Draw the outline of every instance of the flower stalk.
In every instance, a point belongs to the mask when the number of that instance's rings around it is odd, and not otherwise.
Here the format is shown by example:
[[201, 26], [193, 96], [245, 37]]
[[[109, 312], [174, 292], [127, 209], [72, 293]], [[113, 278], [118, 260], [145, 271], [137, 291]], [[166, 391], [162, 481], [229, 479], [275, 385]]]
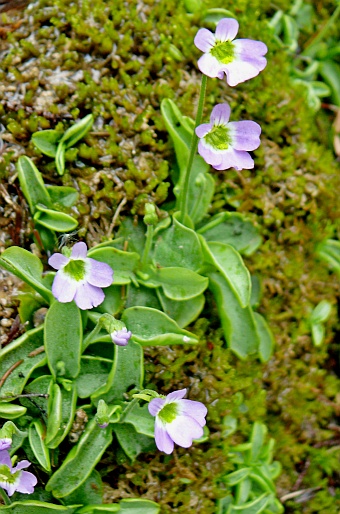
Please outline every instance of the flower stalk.
[[198, 138], [195, 131], [198, 125], [200, 125], [202, 120], [205, 97], [206, 92], [207, 76], [202, 74], [201, 86], [199, 100], [197, 110], [194, 130], [191, 141], [190, 152], [186, 171], [184, 177], [183, 184], [180, 191], [179, 200], [180, 221], [185, 225], [185, 218], [187, 214], [188, 208], [188, 195], [192, 169], [193, 163], [194, 158], [197, 150]]

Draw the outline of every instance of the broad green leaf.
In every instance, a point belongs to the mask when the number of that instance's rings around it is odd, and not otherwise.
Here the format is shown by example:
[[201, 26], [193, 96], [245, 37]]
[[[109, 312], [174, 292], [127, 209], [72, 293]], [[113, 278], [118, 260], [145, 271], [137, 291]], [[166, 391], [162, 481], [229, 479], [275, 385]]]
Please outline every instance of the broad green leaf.
[[75, 514], [78, 509], [82, 505], [65, 506], [57, 505], [49, 503], [36, 500], [23, 500], [25, 501], [15, 502], [9, 505], [3, 506], [0, 507], [1, 510], [8, 512], [8, 514], [56, 514], [60, 513], [65, 514]]
[[198, 231], [208, 242], [217, 242], [231, 245], [238, 251], [243, 254], [249, 256], [258, 248], [262, 240], [258, 230], [253, 223], [240, 213], [230, 213], [224, 212], [216, 215], [206, 224], [200, 227]]
[[310, 319], [311, 323], [322, 323], [326, 321], [329, 317], [331, 313], [332, 307], [332, 305], [326, 300], [322, 300], [314, 309], [311, 314]]
[[251, 471], [251, 468], [245, 467], [247, 468], [242, 468], [234, 472], [230, 473], [224, 477], [224, 480], [228, 485], [233, 486], [237, 484], [243, 480], [248, 477]]
[[35, 222], [51, 230], [59, 232], [68, 232], [73, 230], [78, 226], [78, 221], [71, 216], [65, 213], [50, 209], [46, 208], [40, 204], [36, 206], [37, 210], [34, 216]]
[[131, 276], [133, 276], [134, 272], [137, 268], [140, 258], [138, 254], [134, 252], [127, 252], [114, 248], [98, 248], [96, 247], [88, 252], [88, 256], [101, 262], [109, 264], [114, 271], [113, 280], [113, 285], [129, 284], [131, 280]]
[[75, 188], [67, 186], [60, 186], [46, 185], [47, 190], [51, 200], [52, 204], [58, 208], [61, 207], [69, 208], [76, 204], [77, 200], [78, 202], [79, 194]]
[[245, 307], [249, 305], [251, 293], [251, 281], [250, 274], [243, 261], [239, 253], [231, 246], [223, 243], [213, 242], [205, 243], [202, 237], [202, 245], [205, 251], [205, 257], [208, 263], [216, 267], [227, 281], [229, 285], [238, 299], [241, 307]]
[[136, 305], [140, 306], [149, 307], [160, 310], [162, 309], [158, 299], [156, 290], [151, 289], [140, 284], [138, 288], [133, 284], [131, 282], [127, 288], [126, 301], [125, 308], [131, 307]]
[[324, 260], [329, 263], [331, 268], [335, 270], [338, 273], [340, 273], [340, 241], [331, 239], [328, 239], [319, 244], [317, 248], [317, 254]]
[[180, 301], [189, 300], [202, 294], [207, 287], [209, 282], [207, 278], [189, 269], [178, 267], [168, 267], [164, 268], [155, 269], [155, 270], [151, 278], [152, 282], [162, 286], [164, 293], [170, 300]]
[[[109, 313], [115, 316], [117, 314], [122, 310], [124, 304], [124, 300], [121, 286], [113, 285], [105, 288], [105, 298], [103, 302], [97, 307], [96, 306], [96, 311], [103, 313]], [[115, 271], [113, 280], [115, 281]]]
[[238, 483], [236, 487], [235, 496], [236, 504], [239, 505], [246, 503], [249, 498], [250, 493], [253, 485], [251, 478], [246, 478], [242, 480], [242, 481]]
[[93, 419], [87, 426], [78, 443], [71, 450], [58, 470], [52, 476], [46, 485], [46, 490], [51, 491], [56, 498], [61, 498], [70, 494], [82, 484], [89, 477], [96, 465], [100, 460], [107, 447], [111, 444], [112, 440], [111, 428], [101, 429]]
[[189, 344], [197, 343], [198, 341], [193, 334], [181, 328], [170, 318], [165, 314], [155, 309], [137, 306], [126, 309], [123, 313], [122, 320], [128, 328], [132, 332], [134, 340], [145, 346], [154, 345]]
[[256, 325], [256, 329], [258, 333], [260, 342], [259, 349], [259, 357], [262, 362], [267, 362], [270, 358], [272, 356], [275, 344], [275, 340], [271, 331], [266, 321], [263, 316], [258, 313], [254, 312], [254, 317]]
[[[115, 243], [116, 247], [122, 250], [129, 250], [129, 252], [135, 252], [139, 255], [142, 255], [145, 242], [145, 236], [146, 228], [143, 222], [139, 222], [135, 223], [132, 217], [126, 217], [122, 222], [117, 233], [116, 238], [112, 242], [113, 245]], [[98, 244], [96, 248], [98, 248]]]
[[253, 313], [250, 307], [242, 308], [239, 303], [239, 301], [234, 292], [230, 287], [229, 284], [221, 274], [217, 272], [211, 272], [209, 275], [209, 286], [215, 297], [217, 304], [222, 326], [224, 331], [224, 335], [229, 347], [241, 358], [244, 359], [258, 351], [260, 343], [259, 337], [257, 332]]
[[235, 514], [239, 513], [246, 514], [259, 514], [264, 511], [264, 510], [272, 500], [274, 496], [266, 494], [264, 494], [254, 500], [246, 503], [244, 505], [238, 506], [233, 505], [230, 514]]
[[189, 300], [183, 301], [175, 301], [171, 300], [164, 295], [160, 288], [156, 290], [163, 312], [175, 321], [180, 328], [184, 328], [195, 320], [199, 315], [203, 309], [205, 301], [205, 296], [202, 294], [193, 298]]
[[116, 512], [119, 514], [159, 514], [160, 510], [160, 506], [154, 502], [149, 500], [137, 499], [124, 499], [118, 504], [112, 504], [92, 505], [86, 506], [79, 510], [76, 514], [108, 514], [112, 512]]
[[81, 365], [80, 372], [76, 379], [78, 394], [80, 398], [87, 398], [96, 392], [98, 388], [103, 388], [107, 382], [111, 368], [113, 364], [112, 360], [87, 355], [81, 356]]
[[160, 506], [156, 503], [152, 501], [148, 500], [140, 499], [123, 499], [120, 503], [120, 509], [119, 514], [158, 514], [160, 511]]
[[34, 395], [38, 394], [42, 395], [46, 395], [46, 397], [42, 396], [36, 396], [21, 398], [20, 401], [23, 405], [29, 409], [31, 415], [32, 415], [36, 418], [42, 418], [45, 423], [47, 423], [48, 412], [48, 393], [53, 379], [51, 375], [42, 375], [25, 385], [25, 393]]
[[[72, 426], [75, 414], [76, 409], [77, 397], [77, 391], [76, 384], [73, 382], [69, 391], [64, 388], [60, 388], [61, 395], [60, 404], [60, 421], [56, 431], [54, 431], [53, 435], [48, 433], [46, 435], [45, 443], [47, 447], [53, 449], [57, 448], [67, 435]], [[48, 420], [48, 425], [47, 423], [48, 430], [50, 424], [51, 414], [50, 413]]]
[[89, 114], [66, 130], [59, 142], [64, 144], [67, 149], [71, 147], [82, 138], [84, 137], [91, 128], [93, 124], [94, 120], [93, 115]]
[[256, 466], [250, 474], [250, 478], [262, 492], [275, 494], [276, 491], [275, 486], [270, 477], [268, 477], [264, 474], [261, 472], [262, 468], [262, 466], [260, 467]]
[[10, 420], [20, 417], [26, 413], [27, 409], [23, 406], [11, 403], [0, 402], [0, 418]]
[[298, 46], [298, 42], [299, 32], [296, 21], [291, 16], [287, 15], [283, 15], [282, 19], [283, 27], [283, 40], [285, 44], [290, 52], [295, 52]]
[[180, 267], [189, 269], [196, 272], [200, 269], [203, 263], [203, 255], [199, 238], [195, 231], [183, 226], [174, 216], [172, 225], [168, 228], [160, 232], [154, 248], [153, 257], [153, 262], [156, 267]]
[[229, 10], [222, 8], [212, 8], [205, 11], [205, 15], [203, 21], [206, 23], [212, 23], [217, 24], [220, 20], [224, 18], [229, 17], [235, 18], [235, 14]]
[[80, 311], [74, 302], [66, 303], [62, 303], [55, 301], [51, 306], [46, 316], [44, 327], [44, 338], [45, 346], [49, 367], [54, 378], [61, 376], [70, 379], [74, 378], [79, 374], [80, 368], [80, 361], [82, 346], [82, 320]]
[[46, 306], [45, 300], [37, 293], [32, 291], [33, 292], [18, 292], [18, 299], [20, 303], [18, 309], [19, 314], [21, 323], [23, 324], [25, 323], [30, 329], [34, 327], [33, 321], [34, 313], [39, 309]]
[[29, 428], [29, 440], [31, 448], [35, 456], [39, 463], [47, 472], [51, 472], [51, 467], [49, 451], [44, 442], [45, 428], [40, 420], [32, 422]]
[[47, 252], [53, 252], [54, 249], [57, 243], [57, 240], [55, 232], [50, 230], [43, 226], [37, 223], [36, 228], [37, 229], [34, 233], [33, 237], [34, 241], [37, 245], [38, 248], [43, 249]]
[[141, 453], [155, 450], [156, 448], [154, 440], [154, 437], [150, 437], [137, 433], [133, 426], [127, 423], [117, 423], [112, 426], [117, 438], [120, 445], [128, 457], [133, 461], [135, 460], [137, 456]]
[[62, 396], [61, 389], [59, 385], [52, 382], [49, 390], [48, 407], [47, 432], [46, 433], [46, 443], [53, 439], [57, 434], [60, 428], [62, 419]]
[[62, 132], [55, 130], [44, 130], [34, 133], [32, 136], [32, 141], [37, 148], [45, 155], [54, 158], [56, 155], [58, 143], [62, 136]]
[[124, 418], [124, 423], [129, 423], [133, 425], [137, 433], [145, 435], [149, 437], [154, 438], [154, 432], [155, 418], [149, 413], [147, 404], [140, 406], [137, 402]]
[[141, 389], [142, 387], [144, 371], [143, 362], [143, 352], [141, 346], [131, 339], [126, 347], [114, 345], [114, 361], [106, 384], [95, 392], [92, 397], [93, 400], [102, 399], [108, 404], [118, 401], [122, 401], [127, 390], [134, 388]]
[[65, 145], [61, 142], [59, 142], [56, 153], [55, 160], [57, 171], [59, 175], [63, 175], [65, 170], [65, 155], [66, 149]]
[[12, 441], [10, 449], [8, 450], [11, 457], [13, 456], [22, 445], [24, 441], [28, 434], [26, 431], [22, 431], [18, 429], [16, 425], [11, 421], [6, 421], [1, 428], [1, 432], [2, 436], [9, 437], [13, 440]]
[[39, 258], [26, 250], [15, 246], [7, 248], [1, 255], [0, 260], [0, 265], [24, 281], [32, 287], [46, 300], [50, 303], [54, 298], [51, 291], [43, 284], [42, 279], [43, 266]]
[[102, 500], [103, 490], [103, 485], [100, 474], [95, 470], [93, 470], [89, 477], [77, 488], [73, 491], [70, 495], [63, 497], [63, 503], [67, 505], [68, 504], [82, 504], [86, 505], [93, 504], [101, 504]]
[[251, 444], [250, 457], [250, 462], [255, 463], [258, 459], [265, 441], [267, 433], [267, 428], [264, 424], [259, 422], [255, 422], [253, 426], [252, 432], [250, 440]]
[[43, 345], [43, 327], [42, 326], [29, 331], [24, 334], [11, 343], [7, 345], [0, 351], [1, 371], [1, 375], [0, 379], [2, 384], [0, 388], [0, 394], [2, 397], [7, 396], [14, 396], [21, 393], [27, 381], [35, 368], [46, 364], [46, 358]]
[[47, 190], [44, 184], [41, 174], [36, 167], [31, 159], [26, 156], [21, 156], [18, 160], [17, 166], [19, 182], [24, 195], [29, 205], [31, 213], [34, 214], [36, 209], [36, 204], [42, 204], [47, 207], [51, 207], [51, 201]]
[[335, 105], [340, 106], [340, 65], [336, 62], [332, 60], [326, 60], [320, 62], [319, 67], [319, 72], [322, 77], [331, 89], [332, 94], [331, 95], [332, 100]]
[[312, 336], [313, 342], [315, 346], [320, 346], [324, 340], [325, 336], [325, 328], [323, 324], [319, 323], [313, 323], [311, 326]]

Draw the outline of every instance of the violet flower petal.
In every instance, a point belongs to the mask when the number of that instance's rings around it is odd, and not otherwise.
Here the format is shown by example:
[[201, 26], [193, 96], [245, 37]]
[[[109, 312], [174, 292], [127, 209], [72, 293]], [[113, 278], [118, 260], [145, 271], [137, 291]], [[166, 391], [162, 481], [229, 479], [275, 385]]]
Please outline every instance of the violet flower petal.
[[214, 46], [215, 42], [215, 37], [213, 33], [207, 29], [203, 28], [199, 29], [194, 39], [194, 43], [196, 47], [200, 50], [204, 52], [207, 52]]
[[0, 465], [5, 465], [9, 467], [12, 471], [12, 465], [10, 457], [8, 450], [3, 450], [1, 451], [0, 452]]
[[166, 428], [163, 425], [161, 421], [156, 418], [155, 423], [155, 441], [156, 445], [159, 450], [164, 452], [167, 454], [171, 454], [174, 448], [174, 443], [172, 439], [167, 432]]
[[165, 403], [173, 402], [175, 400], [181, 400], [186, 394], [187, 393], [187, 389], [185, 388], [180, 390], [174, 391], [168, 394], [166, 398]]
[[202, 138], [211, 130], [213, 125], [210, 123], [204, 123], [206, 124], [202, 124], [196, 127], [195, 132], [197, 136], [197, 137]]
[[209, 77], [214, 78], [218, 77], [219, 71], [220, 73], [220, 68], [221, 66], [219, 62], [214, 56], [209, 53], [204, 53], [199, 59], [197, 63], [198, 67], [202, 73], [208, 76]]
[[231, 149], [226, 152], [222, 154], [222, 160], [221, 164], [212, 166], [217, 170], [223, 170], [228, 169], [232, 167], [237, 170], [248, 169], [252, 169], [254, 166], [254, 162], [249, 153], [242, 151], [235, 150], [231, 148]]
[[69, 258], [60, 253], [54, 253], [48, 260], [48, 264], [55, 269], [58, 270], [68, 263], [69, 262]]
[[251, 121], [241, 121], [237, 122], [231, 122], [227, 125], [229, 126], [233, 141], [232, 147], [236, 150], [250, 151], [258, 148], [260, 144], [260, 139], [261, 129], [260, 125], [255, 122]]
[[71, 255], [72, 259], [85, 259], [87, 255], [87, 247], [85, 243], [83, 242], [78, 242], [73, 246]]
[[86, 282], [78, 283], [76, 292], [74, 298], [76, 304], [79, 308], [83, 310], [90, 309], [99, 305], [103, 302], [105, 297], [104, 293], [101, 289], [90, 284]]
[[221, 152], [215, 151], [212, 148], [205, 144], [204, 140], [200, 140], [198, 144], [198, 151], [199, 153], [204, 159], [207, 163], [213, 166], [221, 164], [222, 160], [222, 157]]
[[266, 64], [266, 58], [261, 58], [264, 62], [259, 63], [254, 61], [250, 62], [246, 62], [236, 57], [233, 62], [221, 67], [227, 75], [227, 83], [231, 86], [235, 86], [240, 83], [255, 77], [261, 72], [264, 68]]
[[31, 464], [28, 460], [25, 460], [18, 462], [16, 466], [12, 469], [12, 473], [14, 473], [25, 468], [29, 467]]
[[148, 407], [149, 412], [152, 416], [156, 416], [163, 407], [164, 407], [165, 403], [165, 399], [159, 398], [154, 398], [149, 402]]
[[31, 473], [26, 471], [22, 471], [19, 476], [18, 481], [15, 486], [15, 490], [22, 493], [29, 494], [33, 493], [34, 491], [34, 487], [37, 483], [37, 478]]
[[239, 25], [236, 19], [230, 18], [223, 18], [218, 22], [215, 33], [215, 39], [222, 42], [226, 41], [230, 41], [234, 39], [238, 33]]
[[170, 423], [166, 423], [166, 429], [168, 434], [175, 443], [182, 447], [187, 448], [191, 446], [193, 439], [199, 439], [203, 434], [203, 429], [197, 421], [189, 416], [185, 416], [179, 415]]
[[5, 438], [7, 437], [0, 439], [0, 451], [7, 450], [11, 447], [12, 441], [10, 438]]
[[182, 399], [180, 406], [182, 415], [188, 416], [194, 419], [201, 427], [205, 426], [206, 422], [205, 417], [207, 414], [207, 409], [205, 405], [200, 402], [196, 401]]
[[91, 258], [87, 258], [85, 263], [89, 264], [86, 279], [91, 285], [99, 287], [107, 287], [112, 285], [113, 279], [113, 271], [111, 267], [107, 264], [96, 260]]
[[68, 277], [60, 270], [56, 275], [53, 282], [52, 287], [52, 292], [54, 296], [59, 302], [64, 303], [70, 302], [74, 299], [78, 286], [75, 280]]
[[223, 104], [217, 104], [213, 109], [211, 113], [210, 120], [211, 123], [215, 125], [225, 125], [228, 123], [230, 116], [231, 110], [229, 104], [225, 103]]
[[238, 39], [233, 42], [235, 49], [236, 53], [241, 57], [246, 60], [250, 58], [257, 59], [263, 56], [267, 53], [268, 49], [266, 45], [263, 42], [249, 39]]

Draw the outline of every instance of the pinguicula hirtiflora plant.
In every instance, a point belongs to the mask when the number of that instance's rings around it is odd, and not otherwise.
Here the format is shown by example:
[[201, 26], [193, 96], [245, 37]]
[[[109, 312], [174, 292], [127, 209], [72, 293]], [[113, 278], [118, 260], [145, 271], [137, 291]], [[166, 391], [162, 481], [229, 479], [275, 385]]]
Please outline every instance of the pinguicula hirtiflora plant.
[[[147, 500], [123, 500], [118, 504], [102, 507], [102, 479], [95, 469], [106, 450], [122, 449], [126, 459], [134, 460], [141, 452], [159, 450], [171, 455], [175, 444], [184, 448], [207, 441], [209, 432], [206, 426], [207, 407], [196, 399], [185, 389], [167, 391], [167, 395], [143, 387], [143, 346], [199, 344], [197, 336], [186, 328], [199, 316], [204, 306], [207, 288], [214, 295], [227, 345], [240, 358], [258, 357], [263, 361], [269, 360], [273, 347], [273, 338], [264, 318], [253, 310], [259, 299], [241, 255], [250, 255], [261, 243], [259, 232], [248, 219], [235, 212], [223, 212], [211, 218], [208, 213], [214, 190], [214, 180], [209, 164], [217, 170], [254, 168], [254, 161], [249, 153], [260, 145], [260, 126], [253, 120], [230, 121], [230, 107], [225, 103], [217, 104], [212, 111], [209, 123], [202, 123], [207, 76], [227, 79], [232, 86], [256, 76], [265, 66], [266, 46], [261, 42], [235, 38], [239, 25], [235, 19], [222, 19], [217, 25], [215, 34], [200, 28], [194, 42], [204, 53], [198, 63], [203, 73], [195, 123], [183, 115], [171, 100], [163, 100], [161, 108], [165, 124], [173, 142], [177, 160], [172, 174], [176, 204], [172, 211], [163, 211], [161, 217], [152, 202], [146, 204], [143, 222], [125, 218], [113, 238], [89, 249], [82, 241], [51, 255], [51, 243], [57, 221], [64, 232], [66, 227], [53, 209], [53, 198], [65, 199], [67, 191], [49, 190], [32, 161], [22, 156], [18, 164], [21, 185], [37, 224], [50, 231], [41, 239], [48, 256], [49, 268], [33, 253], [18, 247], [10, 247], [1, 255], [0, 264], [26, 282], [30, 289], [20, 296], [20, 318], [27, 328], [22, 335], [1, 350], [0, 397], [0, 416], [9, 422], [11, 444], [2, 451], [26, 453], [39, 480], [36, 485], [32, 474], [21, 471], [29, 462], [24, 460], [15, 465], [5, 452], [1, 466], [5, 467], [0, 484], [7, 510], [24, 505], [28, 512], [41, 513], [47, 509], [78, 514], [103, 511], [157, 514], [160, 506]], [[51, 132], [34, 135], [35, 145], [59, 159], [59, 173], [64, 152], [87, 131], [93, 119], [85, 118], [64, 134]], [[47, 312], [42, 323], [34, 326], [33, 315], [38, 308]], [[31, 492], [34, 485], [35, 491], [28, 501], [25, 495]], [[4, 490], [13, 495], [13, 504]]]

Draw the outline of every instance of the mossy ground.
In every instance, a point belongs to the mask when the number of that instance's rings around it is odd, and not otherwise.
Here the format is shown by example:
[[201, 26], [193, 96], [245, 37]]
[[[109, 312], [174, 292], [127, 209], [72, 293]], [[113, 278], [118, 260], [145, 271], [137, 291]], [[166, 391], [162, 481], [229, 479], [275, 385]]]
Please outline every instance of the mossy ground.
[[[338, 279], [316, 256], [315, 247], [323, 238], [340, 236], [339, 209], [340, 173], [326, 135], [331, 124], [324, 114], [314, 115], [306, 104], [303, 90], [292, 86], [289, 76], [290, 59], [274, 38], [266, 23], [278, 7], [289, 10], [291, 3], [285, 0], [274, 6], [267, 0], [205, 1], [203, 6], [229, 8], [240, 22], [240, 36], [264, 40], [269, 48], [267, 69], [258, 77], [231, 90], [223, 81], [209, 80], [205, 115], [216, 102], [228, 101], [232, 108], [232, 119], [253, 119], [262, 125], [262, 145], [256, 152], [255, 170], [216, 174], [217, 188], [210, 213], [226, 209], [247, 213], [260, 228], [265, 242], [247, 262], [252, 272], [261, 277], [264, 292], [260, 309], [273, 329], [277, 343], [274, 356], [268, 364], [238, 361], [225, 347], [212, 298], [193, 330], [202, 336], [199, 347], [187, 349], [150, 349], [146, 354], [146, 385], [154, 384], [165, 393], [174, 388], [189, 387], [190, 396], [209, 405], [210, 440], [189, 450], [179, 449], [170, 457], [158, 453], [143, 455], [133, 465], [109, 452], [100, 466], [106, 485], [105, 500], [140, 495], [162, 503], [162, 512], [214, 512], [216, 499], [225, 493], [217, 478], [232, 467], [228, 460], [228, 448], [249, 436], [252, 421], [260, 420], [267, 424], [270, 435], [276, 439], [276, 457], [284, 467], [278, 482], [279, 497], [304, 489], [304, 493], [285, 501], [286, 512], [337, 514], [340, 503], [339, 448], [340, 436], [339, 324], [336, 312], [340, 289]], [[193, 45], [193, 37], [202, 23], [200, 13], [188, 16], [181, 1], [170, 0], [152, 1], [97, 0], [77, 2], [66, 0], [41, 0], [29, 6], [19, 25], [12, 27], [0, 44], [2, 63], [0, 73], [1, 121], [5, 128], [3, 139], [7, 144], [0, 163], [0, 171], [13, 205], [4, 196], [1, 204], [4, 233], [1, 245], [18, 244], [29, 247], [32, 231], [27, 209], [14, 210], [23, 201], [15, 179], [14, 164], [19, 154], [32, 156], [47, 183], [76, 185], [82, 195], [75, 213], [89, 245], [110, 236], [112, 217], [120, 205], [122, 214], [142, 215], [145, 201], [154, 201], [159, 207], [167, 199], [173, 154], [159, 109], [162, 98], [173, 98], [185, 115], [193, 116], [201, 79], [195, 63], [199, 53]], [[77, 148], [77, 155], [69, 154], [68, 173], [58, 178], [53, 161], [40, 155], [29, 140], [37, 129], [67, 128], [73, 120], [92, 112], [96, 120], [93, 130]], [[313, 347], [307, 320], [310, 310], [323, 298], [333, 303], [332, 315], [327, 323], [326, 342], [319, 348]], [[302, 36], [306, 41], [327, 19], [334, 8], [333, 3], [315, 2], [315, 25]], [[224, 437], [223, 419], [227, 414], [238, 418], [238, 430], [232, 437]]]

